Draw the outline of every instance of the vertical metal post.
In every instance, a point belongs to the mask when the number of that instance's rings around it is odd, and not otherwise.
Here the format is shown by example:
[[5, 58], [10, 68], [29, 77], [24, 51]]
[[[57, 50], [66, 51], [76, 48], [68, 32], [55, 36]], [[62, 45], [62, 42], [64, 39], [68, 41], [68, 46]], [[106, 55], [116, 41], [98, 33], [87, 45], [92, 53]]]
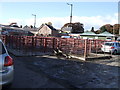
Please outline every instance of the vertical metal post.
[[72, 9], [73, 5], [71, 3], [71, 14], [70, 19], [70, 23], [72, 23]]
[[36, 15], [35, 14], [31, 14], [35, 17], [34, 20], [34, 29], [35, 31], [36, 21]]
[[72, 23], [72, 14], [73, 4], [72, 4], [66, 3], [71, 6], [71, 10], [70, 17], [70, 23]]

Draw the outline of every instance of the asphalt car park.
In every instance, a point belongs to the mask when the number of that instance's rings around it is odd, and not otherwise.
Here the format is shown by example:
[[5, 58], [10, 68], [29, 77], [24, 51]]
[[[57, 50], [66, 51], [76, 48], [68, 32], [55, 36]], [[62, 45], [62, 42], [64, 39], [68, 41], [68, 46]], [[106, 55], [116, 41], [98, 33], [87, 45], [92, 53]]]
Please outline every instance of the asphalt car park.
[[15, 67], [14, 78], [13, 83], [11, 88], [67, 88], [65, 89], [74, 88], [120, 88], [119, 83], [119, 75], [118, 70], [119, 72], [120, 68], [118, 64], [120, 62], [119, 59], [119, 55], [114, 55], [113, 58], [104, 60], [103, 59], [99, 60], [89, 61], [78, 61], [74, 59], [73, 60], [69, 59], [65, 59], [61, 58], [61, 59], [54, 56], [41, 56], [23, 57], [17, 57], [13, 55], [11, 55], [14, 60], [14, 69]]

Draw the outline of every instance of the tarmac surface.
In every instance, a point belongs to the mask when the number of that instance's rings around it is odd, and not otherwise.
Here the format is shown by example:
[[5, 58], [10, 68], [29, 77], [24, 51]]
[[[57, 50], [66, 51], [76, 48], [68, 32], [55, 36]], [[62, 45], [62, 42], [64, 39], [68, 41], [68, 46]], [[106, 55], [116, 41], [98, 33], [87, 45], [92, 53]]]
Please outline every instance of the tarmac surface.
[[15, 68], [14, 79], [13, 84], [11, 88], [67, 88], [65, 89], [74, 88], [120, 88], [119, 82], [120, 74], [119, 75], [120, 68], [119, 64], [120, 60], [119, 55], [114, 55], [113, 58], [109, 59], [103, 59], [87, 61], [83, 61], [75, 59], [66, 59], [62, 57], [63, 58], [58, 58], [55, 56], [44, 55], [42, 56], [29, 56], [17, 57], [13, 55], [10, 55], [13, 57], [14, 61]]
[[28, 60], [30, 60], [30, 57], [16, 57], [12, 55], [11, 55], [14, 60], [14, 70], [15, 70], [14, 74], [14, 78], [13, 83], [11, 88], [62, 88], [64, 87], [51, 80], [43, 74], [40, 72], [36, 72], [35, 73], [34, 68], [27, 68], [29, 65], [30, 64], [29, 61], [27, 62], [29, 63], [25, 62]]

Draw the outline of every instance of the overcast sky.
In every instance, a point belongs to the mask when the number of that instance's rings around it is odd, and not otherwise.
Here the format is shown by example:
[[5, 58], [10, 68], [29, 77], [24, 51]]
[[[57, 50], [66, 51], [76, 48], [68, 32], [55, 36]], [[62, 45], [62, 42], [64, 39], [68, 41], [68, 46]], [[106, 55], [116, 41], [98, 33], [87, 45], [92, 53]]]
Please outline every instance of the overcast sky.
[[12, 22], [17, 22], [19, 26], [20, 25], [34, 25], [34, 16], [32, 16], [32, 14], [36, 14], [37, 18], [35, 19], [37, 20], [36, 25], [38, 27], [43, 23], [52, 22], [53, 26], [58, 29], [60, 29], [65, 23], [69, 23], [70, 21], [70, 6], [66, 4], [69, 3], [73, 4], [73, 18], [72, 22], [80, 22], [84, 24], [84, 26], [85, 30], [89, 30], [92, 28], [90, 27], [95, 27], [95, 29], [99, 29], [100, 27], [101, 26], [105, 24], [113, 24], [111, 25], [118, 23], [118, 2], [68, 2], [64, 1], [66, 2], [1, 2], [0, 5], [0, 24], [9, 24]]

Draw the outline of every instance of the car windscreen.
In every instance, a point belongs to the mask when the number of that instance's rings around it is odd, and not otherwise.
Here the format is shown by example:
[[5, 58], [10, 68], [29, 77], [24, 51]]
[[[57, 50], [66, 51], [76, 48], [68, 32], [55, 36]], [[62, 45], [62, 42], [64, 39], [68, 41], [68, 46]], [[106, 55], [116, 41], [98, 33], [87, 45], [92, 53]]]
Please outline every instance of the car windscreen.
[[4, 47], [2, 42], [0, 42], [0, 55], [6, 53], [6, 51]]
[[115, 44], [113, 43], [105, 43], [106, 46], [113, 46]]
[[116, 43], [116, 46], [120, 47], [120, 43]]

